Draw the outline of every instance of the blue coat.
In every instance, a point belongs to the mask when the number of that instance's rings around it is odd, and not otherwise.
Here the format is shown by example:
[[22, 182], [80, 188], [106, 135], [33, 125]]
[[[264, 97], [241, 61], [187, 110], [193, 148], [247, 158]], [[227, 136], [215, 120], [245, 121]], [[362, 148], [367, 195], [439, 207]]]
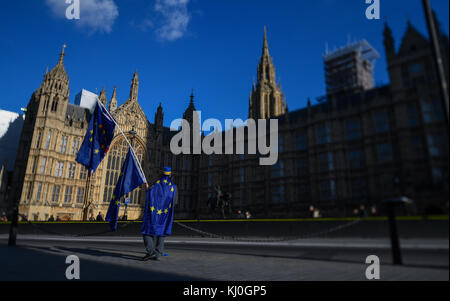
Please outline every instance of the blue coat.
[[151, 189], [147, 191], [147, 195], [142, 227], [141, 232], [142, 234], [154, 236], [171, 236], [174, 213], [174, 203], [176, 192], [176, 186], [168, 176], [164, 176], [155, 183]]

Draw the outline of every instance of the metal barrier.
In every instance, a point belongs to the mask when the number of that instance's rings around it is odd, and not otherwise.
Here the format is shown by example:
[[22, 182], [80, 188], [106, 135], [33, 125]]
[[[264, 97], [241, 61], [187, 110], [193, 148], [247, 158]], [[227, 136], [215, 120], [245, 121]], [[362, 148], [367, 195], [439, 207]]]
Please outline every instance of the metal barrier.
[[[345, 224], [330, 228], [326, 230], [321, 231], [304, 235], [293, 237], [284, 237], [277, 239], [247, 239], [241, 238], [234, 236], [229, 236], [218, 234], [213, 233], [205, 231], [189, 226], [184, 223], [180, 221], [173, 221], [178, 225], [193, 232], [200, 234], [204, 236], [226, 240], [238, 241], [245, 242], [273, 242], [292, 241], [296, 240], [316, 237], [324, 235], [338, 231], [358, 224], [365, 220], [367, 216], [364, 216], [358, 219], [352, 219]], [[49, 234], [63, 236], [76, 237], [80, 237], [97, 236], [105, 234], [112, 233], [112, 231], [108, 230], [91, 233], [83, 234], [72, 234], [62, 233], [55, 231], [49, 230], [42, 227], [37, 223], [34, 223], [30, 221], [25, 222], [30, 225], [34, 228], [42, 232]], [[139, 222], [137, 221], [131, 221], [127, 222], [122, 222], [118, 224], [117, 232], [118, 231], [130, 225]], [[238, 219], [233, 221], [239, 221]]]
[[[292, 241], [323, 236], [356, 226], [365, 221], [369, 221], [384, 224], [388, 217], [382, 217], [364, 216], [361, 218], [338, 218], [298, 219], [261, 219], [239, 220], [175, 220], [173, 223], [188, 231], [183, 234], [192, 232], [203, 236], [227, 240], [250, 242], [271, 242]], [[119, 221], [117, 232], [110, 231], [109, 227], [104, 230], [88, 233], [75, 233], [77, 232], [88, 231], [88, 229], [78, 229], [77, 224], [103, 224], [108, 225], [104, 222], [79, 222], [75, 221], [67, 222], [43, 222], [21, 221], [20, 224], [27, 225], [41, 233], [70, 237], [82, 237], [106, 235], [121, 235], [119, 233], [131, 225], [135, 225], [143, 221]], [[413, 216], [411, 217], [397, 217], [397, 220], [410, 222], [421, 221], [449, 221], [448, 216], [431, 216], [427, 217]], [[249, 226], [264, 224], [279, 224], [280, 228], [273, 228], [270, 234], [264, 231], [253, 231], [260, 228], [259, 226], [253, 227], [249, 234]], [[301, 223], [304, 222], [309, 226], [309, 222], [320, 226], [316, 229], [315, 227], [309, 228], [307, 227], [300, 231], [297, 231], [297, 222]], [[63, 229], [58, 231], [51, 227], [46, 227], [47, 224], [60, 224], [64, 227], [69, 226], [68, 233]], [[367, 225], [372, 230], [370, 223], [365, 226], [355, 228], [350, 233], [357, 232], [361, 233], [361, 229], [366, 229]], [[230, 223], [232, 230], [221, 223]], [[444, 225], [439, 223], [440, 231], [445, 232], [442, 228]], [[75, 231], [70, 226], [70, 224], [75, 224]], [[285, 222], [294, 226], [284, 226]], [[416, 225], [423, 230], [423, 225]], [[286, 229], [293, 229], [295, 230], [287, 232]], [[344, 237], [348, 231], [343, 232]], [[248, 237], [252, 234], [255, 238]], [[263, 239], [256, 237], [268, 237]], [[210, 223], [214, 227], [209, 227]], [[319, 225], [323, 222], [323, 226]], [[362, 230], [364, 234], [366, 230]], [[197, 226], [191, 224], [198, 224]]]

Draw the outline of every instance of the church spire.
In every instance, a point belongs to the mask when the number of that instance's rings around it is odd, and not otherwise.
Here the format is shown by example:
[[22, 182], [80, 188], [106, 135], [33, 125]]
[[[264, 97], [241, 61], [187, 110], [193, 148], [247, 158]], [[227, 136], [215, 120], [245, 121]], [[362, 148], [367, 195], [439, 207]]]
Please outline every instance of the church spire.
[[264, 26], [264, 30], [263, 47], [263, 55], [269, 55], [269, 49], [267, 35], [267, 31], [266, 26]]
[[384, 38], [384, 43], [386, 54], [388, 59], [391, 59], [394, 55], [395, 57], [395, 42], [393, 36], [392, 31], [387, 22], [386, 20], [384, 23], [384, 30], [383, 34]]
[[164, 117], [163, 111], [162, 104], [160, 103], [157, 109], [157, 111], [155, 115], [155, 126], [158, 131], [162, 130], [163, 126], [163, 115]]
[[187, 120], [190, 123], [188, 124], [192, 124], [193, 120], [193, 112], [197, 110], [196, 109], [194, 103], [194, 93], [193, 89], [191, 90], [190, 101], [189, 106], [188, 106], [183, 115], [183, 119]]
[[274, 65], [271, 57], [269, 53], [269, 47], [268, 45], [267, 30], [264, 26], [263, 48], [261, 58], [257, 70], [257, 84], [253, 84], [251, 94], [249, 98], [249, 118], [258, 119], [267, 119], [285, 114], [286, 110], [286, 105], [283, 93], [280, 86], [276, 84], [276, 74]]
[[65, 52], [66, 44], [64, 43], [62, 47], [62, 52], [60, 53], [60, 57], [58, 63], [58, 65], [63, 65], [64, 61]]
[[138, 73], [137, 68], [133, 76], [130, 91], [130, 100], [133, 101], [137, 101], [138, 97], [138, 92], [139, 84]]
[[114, 88], [112, 96], [110, 101], [109, 104], [108, 110], [111, 112], [117, 109], [117, 97], [116, 86], [114, 86]]
[[190, 106], [194, 106], [194, 90], [192, 87], [190, 98]]
[[104, 106], [106, 107], [107, 105], [107, 100], [105, 87], [103, 87], [99, 97], [99, 99], [103, 105]]
[[269, 53], [269, 50], [267, 38], [267, 31], [265, 26], [264, 28], [263, 49], [258, 68], [258, 84], [268, 83], [267, 82], [275, 84], [276, 79], [275, 76], [275, 70], [271, 57]]

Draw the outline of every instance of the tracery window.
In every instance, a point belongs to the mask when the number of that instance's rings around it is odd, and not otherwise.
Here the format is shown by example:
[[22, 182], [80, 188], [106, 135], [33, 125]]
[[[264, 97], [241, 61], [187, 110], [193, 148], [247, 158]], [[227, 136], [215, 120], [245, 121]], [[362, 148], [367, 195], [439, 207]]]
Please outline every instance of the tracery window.
[[[106, 161], [106, 168], [105, 185], [103, 197], [103, 202], [110, 202], [113, 194], [114, 189], [117, 183], [122, 166], [128, 152], [129, 146], [125, 139], [122, 137], [117, 139], [111, 148], [108, 153]], [[141, 188], [137, 188], [126, 196], [121, 198], [122, 203], [127, 196], [130, 200], [130, 204], [143, 204], [145, 200], [145, 194]], [[144, 168], [144, 160], [143, 160], [145, 151], [143, 146], [134, 139], [134, 142], [132, 142], [134, 150], [138, 159], [141, 164], [142, 168]]]

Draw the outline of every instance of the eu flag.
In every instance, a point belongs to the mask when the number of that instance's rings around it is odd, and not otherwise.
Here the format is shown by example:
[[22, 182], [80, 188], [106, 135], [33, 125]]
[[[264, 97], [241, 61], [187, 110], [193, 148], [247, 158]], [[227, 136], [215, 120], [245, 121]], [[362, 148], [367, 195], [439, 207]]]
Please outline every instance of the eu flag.
[[147, 190], [147, 198], [144, 212], [143, 223], [141, 229], [142, 234], [154, 236], [167, 236], [171, 235], [174, 216], [174, 204], [176, 200], [177, 187], [169, 175], [163, 175], [163, 177], [154, 184], [151, 190]]
[[121, 169], [120, 175], [112, 196], [106, 217], [106, 221], [110, 222], [111, 231], [115, 231], [117, 229], [117, 225], [120, 203], [120, 198], [126, 194], [132, 191], [146, 182], [145, 176], [142, 173], [140, 167], [139, 167], [134, 154], [130, 147], [129, 149], [126, 158]]
[[114, 136], [115, 127], [115, 123], [109, 112], [104, 107], [100, 105], [99, 101], [97, 100], [93, 115], [90, 120], [86, 135], [77, 155], [76, 161], [83, 165], [93, 174], [107, 153]]

